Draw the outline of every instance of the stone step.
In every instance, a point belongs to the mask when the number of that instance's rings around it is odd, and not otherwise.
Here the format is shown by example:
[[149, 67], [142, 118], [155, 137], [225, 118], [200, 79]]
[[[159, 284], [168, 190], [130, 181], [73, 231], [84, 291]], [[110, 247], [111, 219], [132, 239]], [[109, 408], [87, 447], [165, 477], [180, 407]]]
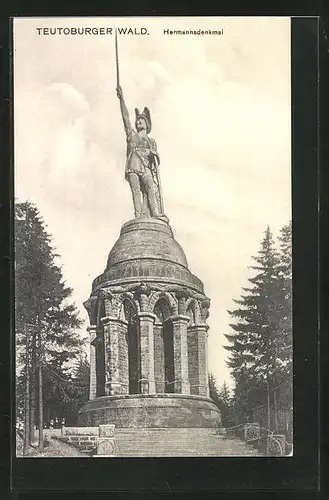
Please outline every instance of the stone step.
[[[216, 429], [192, 428], [186, 429], [172, 428], [144, 429], [118, 428], [115, 432], [115, 444], [116, 450], [115, 455], [118, 457], [153, 457], [214, 456], [261, 456], [258, 450], [236, 438], [227, 438], [216, 431]], [[79, 442], [74, 440], [69, 444], [74, 444], [82, 450], [88, 452], [95, 451], [95, 447], [96, 443], [91, 440], [88, 443], [88, 435], [83, 438], [79, 436]]]
[[250, 456], [255, 455], [262, 455], [255, 450], [223, 449], [220, 448], [216, 449], [208, 449], [206, 446], [203, 450], [195, 449], [186, 449], [168, 448], [164, 450], [140, 449], [131, 450], [125, 449], [116, 449], [115, 454], [118, 456], [123, 456], [128, 455], [132, 456], [136, 455], [151, 456], [164, 456], [168, 455], [173, 456], [179, 455], [192, 456], [196, 456], [200, 455], [205, 456], [209, 455], [220, 456], [242, 456], [246, 455]]
[[169, 447], [165, 449], [140, 448], [132, 449], [120, 448], [116, 447], [116, 454], [120, 455], [131, 454], [135, 454], [157, 455], [159, 456], [163, 454], [179, 454], [206, 455], [210, 453], [217, 455], [233, 455], [237, 456], [242, 455], [259, 455], [258, 451], [251, 449], [241, 449], [233, 447], [231, 448], [209, 448], [206, 446], [202, 449], [193, 449], [185, 448]]
[[173, 427], [171, 428], [167, 427], [149, 428], [117, 427], [115, 430], [116, 433], [128, 433], [143, 432], [147, 433], [148, 432], [153, 433], [157, 432], [157, 433], [161, 432], [168, 433], [168, 432], [172, 433], [176, 433], [183, 434], [181, 433], [190, 434], [196, 434], [194, 433], [207, 434], [212, 433], [216, 434], [218, 433], [217, 429], [211, 428], [185, 428]]
[[223, 447], [230, 446], [232, 442], [237, 446], [244, 448], [247, 445], [239, 440], [220, 440], [215, 438], [214, 440], [193, 440], [195, 441], [180, 439], [175, 442], [174, 440], [159, 440], [153, 439], [145, 440], [138, 438], [131, 440], [119, 438], [115, 438], [116, 443], [123, 444], [127, 446], [143, 445], [147, 446], [154, 445], [162, 446], [166, 447], [169, 444], [177, 446], [186, 445], [184, 446], [198, 447], [206, 443], [210, 445], [218, 446], [219, 444]]
[[173, 431], [153, 430], [155, 431], [136, 430], [132, 431], [117, 429], [115, 432], [115, 436], [133, 437], [138, 436], [145, 437], [156, 436], [160, 438], [163, 438], [179, 436], [180, 438], [184, 437], [184, 439], [195, 439], [200, 438], [202, 439], [210, 436], [215, 437], [220, 435], [213, 431], [207, 432], [197, 432], [193, 433], [181, 432]]
[[228, 439], [213, 429], [207, 428], [187, 429], [171, 428], [173, 429], [164, 428], [160, 429], [116, 429], [116, 456], [121, 457], [127, 456], [136, 457], [151, 457], [160, 456], [164, 457], [177, 456], [259, 456], [260, 454], [257, 450], [238, 439]]
[[245, 452], [245, 453], [213, 452], [198, 453], [192, 452], [179, 452], [173, 451], [175, 452], [161, 453], [154, 454], [148, 453], [139, 453], [135, 452], [129, 453], [117, 453], [114, 457], [120, 458], [124, 458], [128, 457], [135, 458], [174, 458], [187, 457], [185, 458], [194, 457], [237, 457], [235, 458], [242, 457], [248, 457], [255, 456], [262, 457], [263, 455], [255, 453], [249, 453]]
[[252, 450], [234, 450], [224, 449], [210, 450], [206, 449], [202, 451], [198, 450], [178, 450], [176, 449], [168, 450], [169, 449], [161, 451], [143, 450], [123, 450], [125, 451], [119, 450], [116, 451], [116, 456], [121, 457], [127, 456], [136, 457], [164, 457], [168, 456], [173, 457], [184, 456], [188, 457], [199, 456], [233, 456], [237, 457], [242, 456], [262, 456], [262, 454], [256, 451]]

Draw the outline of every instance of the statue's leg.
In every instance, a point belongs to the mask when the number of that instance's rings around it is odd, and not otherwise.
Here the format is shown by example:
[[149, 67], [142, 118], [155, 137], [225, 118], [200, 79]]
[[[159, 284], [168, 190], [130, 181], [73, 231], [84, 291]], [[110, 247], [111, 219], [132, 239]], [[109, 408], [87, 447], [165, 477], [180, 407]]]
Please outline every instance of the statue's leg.
[[148, 203], [150, 211], [152, 217], [157, 217], [159, 214], [159, 210], [157, 205], [156, 196], [156, 187], [151, 173], [149, 169], [145, 169], [145, 172], [142, 178], [142, 183], [143, 181], [144, 188], [147, 194]]
[[148, 203], [148, 198], [146, 190], [145, 190], [143, 182], [141, 182], [142, 201], [142, 216], [148, 217], [151, 215]]
[[139, 176], [135, 173], [128, 173], [128, 178], [131, 189], [133, 199], [135, 215], [136, 218], [141, 216], [142, 209], [141, 196], [141, 192]]

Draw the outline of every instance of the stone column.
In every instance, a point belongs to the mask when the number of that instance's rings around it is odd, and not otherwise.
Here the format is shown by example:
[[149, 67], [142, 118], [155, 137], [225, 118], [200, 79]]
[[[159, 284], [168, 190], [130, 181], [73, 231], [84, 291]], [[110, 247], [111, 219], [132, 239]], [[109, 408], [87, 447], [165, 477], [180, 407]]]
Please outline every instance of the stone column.
[[209, 397], [209, 390], [208, 367], [208, 331], [209, 327], [206, 323], [198, 326], [198, 335], [199, 357], [199, 378], [200, 390], [199, 394]]
[[141, 394], [155, 394], [155, 381], [154, 358], [154, 333], [153, 328], [156, 317], [153, 313], [145, 312], [138, 313], [139, 321], [140, 351], [140, 390]]
[[94, 325], [92, 325], [86, 329], [89, 333], [90, 337], [90, 375], [89, 396], [89, 400], [92, 400], [96, 398], [97, 381], [96, 376], [96, 352], [95, 348], [94, 341], [96, 337], [96, 328], [98, 328]]
[[104, 328], [104, 337], [105, 359], [105, 395], [116, 395], [121, 394], [120, 365], [119, 340], [120, 331], [123, 320], [113, 317], [108, 316], [101, 318]]
[[174, 361], [174, 393], [190, 394], [190, 387], [188, 375], [188, 356], [187, 333], [187, 325], [190, 320], [189, 316], [181, 315], [171, 316], [171, 318], [173, 329], [173, 339]]
[[208, 371], [208, 364], [207, 341], [209, 325], [205, 324], [194, 325], [189, 328], [190, 342], [189, 362], [193, 367], [193, 386], [191, 386], [191, 393], [204, 396], [209, 396]]
[[164, 336], [163, 327], [162, 323], [156, 321], [154, 325], [154, 359], [155, 375], [156, 393], [165, 393], [166, 388], [165, 377], [165, 370], [164, 347]]

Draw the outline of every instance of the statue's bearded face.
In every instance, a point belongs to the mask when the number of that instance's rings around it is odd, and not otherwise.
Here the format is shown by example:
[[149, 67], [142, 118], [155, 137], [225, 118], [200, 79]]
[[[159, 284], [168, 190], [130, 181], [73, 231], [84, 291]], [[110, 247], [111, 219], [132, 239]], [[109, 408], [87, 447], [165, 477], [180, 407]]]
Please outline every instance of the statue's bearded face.
[[136, 125], [137, 131], [146, 130], [147, 130], [146, 120], [142, 117], [138, 117], [136, 123]]

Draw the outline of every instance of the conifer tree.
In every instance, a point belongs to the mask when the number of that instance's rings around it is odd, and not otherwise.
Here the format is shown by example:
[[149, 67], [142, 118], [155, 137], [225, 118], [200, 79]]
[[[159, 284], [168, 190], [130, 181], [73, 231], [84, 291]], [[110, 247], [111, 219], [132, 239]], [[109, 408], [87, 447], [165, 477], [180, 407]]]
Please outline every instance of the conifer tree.
[[281, 365], [281, 369], [278, 373], [277, 381], [279, 383], [286, 378], [292, 375], [292, 294], [292, 223], [291, 222], [281, 228], [279, 239], [280, 248], [279, 253], [279, 264], [278, 268], [279, 278], [279, 285], [281, 293], [281, 301], [282, 307], [280, 321], [279, 334], [277, 339], [279, 358]]
[[209, 393], [210, 397], [214, 402], [220, 411], [221, 415], [222, 424], [224, 427], [228, 427], [234, 424], [232, 413], [232, 401], [229, 389], [227, 384], [225, 380], [223, 384], [219, 389], [214, 376], [211, 372], [209, 375]]
[[292, 333], [291, 314], [292, 302], [291, 279], [292, 274], [291, 265], [291, 223], [282, 228], [279, 237], [279, 250], [276, 250], [272, 234], [268, 226], [263, 239], [259, 253], [254, 259], [255, 263], [251, 268], [256, 274], [248, 279], [251, 286], [243, 288], [243, 293], [240, 299], [234, 301], [238, 307], [234, 310], [229, 312], [235, 322], [230, 325], [234, 333], [225, 335], [230, 344], [224, 347], [231, 353], [227, 363], [232, 370], [232, 374], [235, 380], [234, 402], [235, 412], [240, 414], [240, 420], [248, 420], [250, 410], [254, 407], [265, 403], [269, 404], [270, 392], [275, 390], [279, 383], [287, 379], [292, 370]]
[[219, 397], [218, 390], [215, 378], [213, 374], [211, 373], [210, 372], [208, 377], [209, 383], [209, 395], [216, 405], [217, 407], [219, 404]]
[[[58, 256], [54, 251], [51, 245], [51, 238], [35, 205], [29, 202], [15, 203], [15, 317], [17, 362], [16, 366], [17, 374], [17, 415], [29, 413], [29, 418], [25, 422], [29, 427], [34, 420], [36, 410], [35, 405], [36, 395], [38, 390], [37, 381], [41, 379], [37, 375], [37, 370], [42, 365], [43, 384], [46, 384], [53, 370], [63, 374], [69, 363], [81, 354], [82, 342], [77, 329], [81, 324], [76, 307], [69, 301], [72, 291], [64, 282], [61, 270], [56, 263]], [[24, 400], [26, 409], [21, 409]], [[29, 389], [26, 384], [27, 379], [30, 384]], [[25, 425], [25, 433], [29, 432]]]
[[219, 408], [221, 412], [222, 421], [223, 427], [229, 427], [234, 425], [234, 421], [232, 413], [232, 398], [226, 382], [225, 380], [219, 391], [218, 397], [219, 401]]
[[276, 340], [281, 307], [278, 278], [279, 257], [274, 245], [273, 237], [269, 226], [265, 233], [258, 256], [252, 257], [256, 264], [250, 267], [255, 271], [255, 275], [249, 278], [250, 287], [244, 287], [240, 300], [234, 300], [238, 307], [229, 312], [235, 322], [230, 325], [234, 333], [225, 335], [230, 344], [224, 347], [230, 352], [228, 363], [236, 383], [235, 397], [239, 400], [241, 413], [246, 416], [249, 408], [265, 401], [268, 384], [272, 384], [277, 362], [277, 349]]
[[47, 409], [47, 420], [55, 420], [56, 417], [60, 421], [65, 420], [66, 425], [76, 425], [78, 410], [84, 403], [88, 401], [89, 393], [89, 375], [90, 367], [85, 355], [81, 355], [75, 364], [70, 370], [58, 370], [53, 367], [50, 369], [45, 382], [45, 406]]

